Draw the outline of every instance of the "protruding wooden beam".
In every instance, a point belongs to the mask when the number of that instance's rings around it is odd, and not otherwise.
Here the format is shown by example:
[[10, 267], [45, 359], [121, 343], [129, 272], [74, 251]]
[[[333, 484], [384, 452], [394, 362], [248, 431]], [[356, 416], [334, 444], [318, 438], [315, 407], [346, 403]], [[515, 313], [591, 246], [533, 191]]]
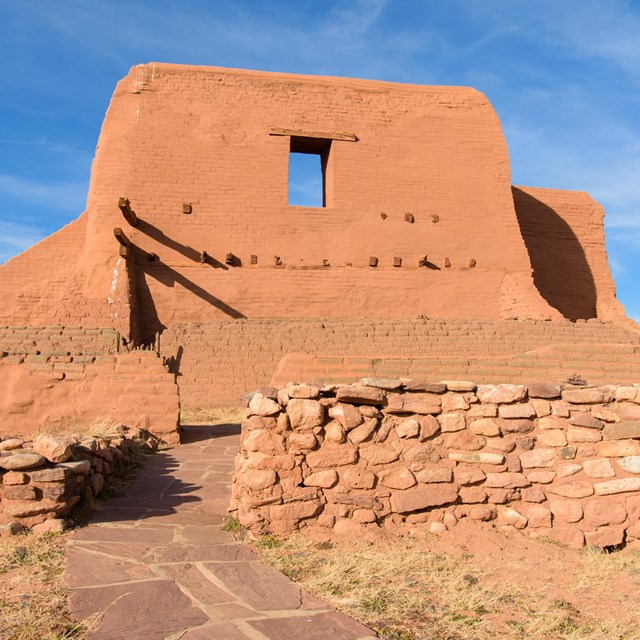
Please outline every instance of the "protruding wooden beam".
[[183, 203], [182, 208], [182, 213], [185, 214], [191, 214], [192, 212], [192, 204], [190, 203]]
[[378, 258], [374, 256], [371, 256], [369, 259], [369, 266], [372, 267], [377, 267], [378, 263]]
[[425, 267], [429, 265], [428, 256], [426, 255], [424, 255], [424, 257], [420, 259], [418, 264], [419, 264], [420, 267]]
[[199, 255], [199, 262], [202, 263], [206, 263], [209, 257], [207, 252], [204, 250], [202, 250]]
[[120, 257], [125, 258], [129, 258], [130, 254], [130, 251], [129, 246], [124, 245], [120, 245], [119, 248], [119, 253]]
[[114, 236], [121, 245], [127, 247], [131, 244], [129, 240], [120, 227], [115, 227], [113, 230]]
[[402, 258], [397, 256], [393, 258], [393, 266], [396, 267], [401, 267], [402, 265]]
[[225, 257], [225, 264], [229, 265], [233, 265], [234, 263], [234, 257], [233, 253], [229, 252], [231, 253], [227, 253]]
[[131, 208], [129, 199], [125, 197], [120, 197], [118, 201], [118, 206], [127, 222], [132, 226], [137, 226], [138, 222], [138, 218], [135, 212]]
[[287, 129], [273, 126], [269, 128], [269, 135], [276, 136], [305, 137], [303, 138], [316, 138], [328, 140], [332, 140], [353, 142], [357, 142], [358, 138], [355, 134], [351, 133], [323, 132], [294, 129]]

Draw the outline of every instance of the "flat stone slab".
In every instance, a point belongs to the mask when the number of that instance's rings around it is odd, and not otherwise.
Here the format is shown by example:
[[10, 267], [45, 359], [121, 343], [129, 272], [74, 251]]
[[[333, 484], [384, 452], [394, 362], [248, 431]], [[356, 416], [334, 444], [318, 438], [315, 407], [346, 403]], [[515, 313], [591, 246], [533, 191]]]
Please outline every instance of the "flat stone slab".
[[79, 619], [86, 619], [96, 615], [97, 627], [88, 635], [93, 640], [110, 640], [129, 638], [139, 640], [164, 640], [173, 633], [196, 626], [208, 621], [208, 616], [201, 610], [192, 605], [189, 599], [172, 580], [157, 580], [107, 586], [100, 588], [72, 589], [69, 598], [71, 612]]
[[250, 626], [264, 634], [270, 640], [288, 640], [300, 638], [306, 640], [358, 640], [366, 638], [375, 638], [374, 634], [365, 626], [343, 614], [334, 611], [307, 616], [302, 616], [257, 620], [247, 622]]
[[148, 459], [144, 469], [124, 496], [106, 503], [94, 516], [92, 525], [76, 532], [69, 543], [66, 574], [71, 612], [79, 619], [89, 619], [91, 640], [135, 639], [140, 640], [246, 640], [287, 638], [352, 640], [374, 637], [370, 630], [311, 595], [273, 568], [263, 565], [252, 551], [220, 528], [229, 502], [233, 461], [239, 445], [239, 428], [226, 426], [223, 438], [207, 437], [215, 434], [215, 428], [198, 426], [196, 434], [187, 433], [188, 443], [168, 450]]

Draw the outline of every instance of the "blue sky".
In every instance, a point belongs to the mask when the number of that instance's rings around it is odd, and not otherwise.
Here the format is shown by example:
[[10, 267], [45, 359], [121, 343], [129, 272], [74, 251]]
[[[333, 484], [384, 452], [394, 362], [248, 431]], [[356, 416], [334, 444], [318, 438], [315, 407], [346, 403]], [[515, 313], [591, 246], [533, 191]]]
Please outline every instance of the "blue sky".
[[474, 86], [488, 96], [500, 116], [510, 150], [513, 184], [587, 190], [605, 207], [608, 252], [619, 295], [629, 314], [640, 320], [640, 53], [640, 3], [636, 0], [297, 0], [289, 2], [274, 0], [0, 0], [0, 263], [76, 217], [84, 208], [92, 158], [100, 127], [114, 84], [135, 64], [154, 61], [236, 67], [311, 74], [348, 76], [414, 83]]

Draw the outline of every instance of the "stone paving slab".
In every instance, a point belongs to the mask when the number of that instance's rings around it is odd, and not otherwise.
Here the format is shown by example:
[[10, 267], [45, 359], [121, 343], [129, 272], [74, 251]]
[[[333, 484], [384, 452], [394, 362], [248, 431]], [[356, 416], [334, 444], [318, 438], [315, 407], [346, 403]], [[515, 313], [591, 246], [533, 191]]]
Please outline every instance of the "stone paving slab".
[[163, 451], [150, 459], [125, 496], [111, 500], [97, 513], [92, 525], [76, 532], [69, 543], [66, 578], [70, 589], [69, 601], [72, 613], [79, 619], [93, 619], [90, 640], [295, 640], [362, 640], [375, 637], [371, 630], [306, 592], [274, 569], [260, 563], [256, 555], [219, 526], [224, 520], [230, 495], [230, 479], [239, 442], [239, 425], [220, 425], [213, 427], [187, 427], [185, 444]]

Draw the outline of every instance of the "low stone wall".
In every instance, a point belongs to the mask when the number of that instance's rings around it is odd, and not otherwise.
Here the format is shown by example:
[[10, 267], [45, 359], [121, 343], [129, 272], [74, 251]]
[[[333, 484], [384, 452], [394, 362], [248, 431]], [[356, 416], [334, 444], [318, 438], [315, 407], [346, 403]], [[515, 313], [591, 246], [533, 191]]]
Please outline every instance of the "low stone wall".
[[242, 427], [241, 450], [237, 458], [231, 507], [243, 525], [258, 533], [283, 533], [308, 527], [321, 527], [334, 532], [356, 534], [379, 528], [394, 530], [425, 527], [435, 533], [451, 527], [464, 517], [496, 523], [577, 547], [585, 545], [617, 546], [631, 539], [640, 539], [640, 385], [599, 387], [545, 383], [522, 385], [477, 385], [470, 382], [414, 383], [410, 381], [367, 379], [356, 385], [319, 387], [302, 385], [263, 389], [252, 397]]
[[116, 466], [131, 454], [133, 447], [155, 449], [158, 441], [148, 432], [135, 428], [120, 427], [114, 431], [112, 436], [95, 437], [89, 436], [54, 436], [42, 433], [29, 443], [17, 438], [7, 438], [0, 441], [0, 523], [12, 525], [11, 531], [17, 527], [32, 527], [37, 531], [61, 531], [64, 527], [64, 519], [84, 497], [100, 495], [106, 481]]

